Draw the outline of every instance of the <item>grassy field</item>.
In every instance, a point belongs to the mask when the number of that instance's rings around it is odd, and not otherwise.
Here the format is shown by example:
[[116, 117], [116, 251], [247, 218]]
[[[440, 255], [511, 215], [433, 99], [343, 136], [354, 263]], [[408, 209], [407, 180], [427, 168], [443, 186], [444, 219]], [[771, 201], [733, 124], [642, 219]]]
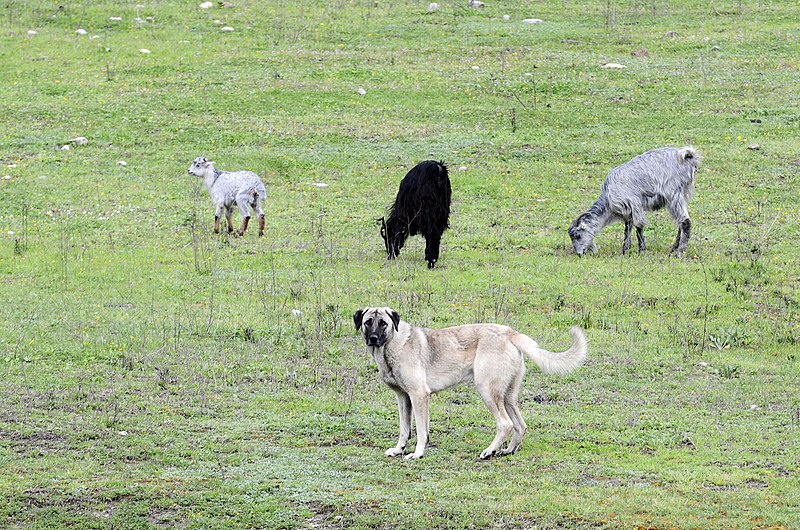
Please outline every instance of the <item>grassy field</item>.
[[[800, 7], [780, 0], [488, 0], [481, 10], [448, 0], [435, 13], [419, 0], [234, 0], [232, 9], [174, 0], [68, 2], [0, 0], [0, 527], [35, 529], [279, 528], [800, 529], [800, 95]], [[552, 351], [567, 348], [569, 325], [582, 325], [590, 341], [590, 361], [570, 376], [544, 376], [531, 367], [521, 397], [529, 431], [520, 453], [486, 462], [476, 458], [495, 434], [492, 419], [472, 387], [455, 388], [432, 399], [432, 446], [420, 462], [384, 458], [397, 436], [395, 395], [382, 384], [351, 321], [354, 310], [369, 305], [391, 305], [407, 322], [432, 328], [487, 320], [513, 325]], [[675, 230], [665, 211], [649, 216], [647, 253], [619, 257], [623, 227], [609, 226], [597, 239], [599, 254], [580, 259], [572, 254], [566, 227], [594, 201], [609, 169], [652, 147], [694, 145], [704, 157], [690, 209], [694, 233], [683, 259], [668, 258]], [[451, 171], [454, 207], [437, 269], [427, 271], [421, 238], [410, 239], [398, 260], [387, 263], [375, 219], [383, 215], [407, 169], [426, 158], [446, 161]], [[250, 169], [262, 175], [268, 188], [267, 236], [259, 241], [253, 225], [243, 239], [212, 234], [213, 209], [205, 188], [186, 168], [202, 154], [224, 169]]]

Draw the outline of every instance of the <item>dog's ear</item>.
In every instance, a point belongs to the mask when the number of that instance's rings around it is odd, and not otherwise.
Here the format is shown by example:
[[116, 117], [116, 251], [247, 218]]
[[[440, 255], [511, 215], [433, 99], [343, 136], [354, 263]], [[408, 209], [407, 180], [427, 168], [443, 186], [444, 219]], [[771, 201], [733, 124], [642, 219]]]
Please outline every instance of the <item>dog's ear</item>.
[[364, 310], [359, 309], [354, 313], [353, 317], [355, 325], [356, 330], [360, 330], [360, 329], [362, 325], [362, 319], [364, 312]]
[[396, 311], [392, 310], [391, 310], [389, 314], [390, 317], [393, 323], [393, 324], [395, 331], [398, 331], [400, 320], [400, 316]]

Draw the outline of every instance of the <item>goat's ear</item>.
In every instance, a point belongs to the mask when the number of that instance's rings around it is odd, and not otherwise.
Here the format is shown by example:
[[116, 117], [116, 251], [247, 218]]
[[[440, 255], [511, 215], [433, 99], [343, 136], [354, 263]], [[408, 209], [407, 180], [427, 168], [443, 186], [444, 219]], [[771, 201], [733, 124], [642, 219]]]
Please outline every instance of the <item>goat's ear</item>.
[[356, 330], [360, 330], [360, 329], [362, 325], [362, 319], [364, 312], [364, 310], [359, 309], [354, 313], [353, 317], [355, 325]]
[[400, 319], [400, 314], [393, 310], [391, 310], [389, 314], [390, 317], [393, 323], [395, 331], [398, 331], [399, 327]]

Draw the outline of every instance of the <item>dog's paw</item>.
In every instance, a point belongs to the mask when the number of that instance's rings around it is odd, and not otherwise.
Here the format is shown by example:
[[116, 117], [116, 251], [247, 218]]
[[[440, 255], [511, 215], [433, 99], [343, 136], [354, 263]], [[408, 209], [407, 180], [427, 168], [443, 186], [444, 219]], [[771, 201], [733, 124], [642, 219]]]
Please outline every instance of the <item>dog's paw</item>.
[[508, 447], [504, 449], [499, 452], [499, 456], [505, 456], [510, 455], [516, 453], [519, 447], [518, 446], [516, 447]]
[[394, 457], [402, 454], [404, 449], [395, 447], [387, 450], [386, 450], [384, 454], [389, 457]]
[[480, 454], [480, 459], [485, 460], [490, 458], [494, 456], [496, 451], [487, 449]]
[[419, 459], [423, 457], [423, 453], [419, 452], [421, 453], [414, 452], [414, 453], [409, 454], [404, 457], [405, 460], [415, 460]]

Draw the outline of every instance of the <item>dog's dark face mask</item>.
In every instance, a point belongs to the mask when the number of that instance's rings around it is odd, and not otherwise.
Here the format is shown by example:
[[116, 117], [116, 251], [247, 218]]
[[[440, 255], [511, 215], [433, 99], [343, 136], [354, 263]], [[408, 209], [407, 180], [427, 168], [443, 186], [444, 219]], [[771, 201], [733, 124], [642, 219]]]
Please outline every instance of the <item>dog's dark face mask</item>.
[[384, 346], [393, 331], [397, 331], [399, 326], [400, 318], [399, 314], [395, 311], [389, 309], [385, 309], [366, 308], [366, 309], [356, 311], [354, 315], [354, 322], [357, 330], [362, 329], [366, 346], [376, 348], [380, 348]]

